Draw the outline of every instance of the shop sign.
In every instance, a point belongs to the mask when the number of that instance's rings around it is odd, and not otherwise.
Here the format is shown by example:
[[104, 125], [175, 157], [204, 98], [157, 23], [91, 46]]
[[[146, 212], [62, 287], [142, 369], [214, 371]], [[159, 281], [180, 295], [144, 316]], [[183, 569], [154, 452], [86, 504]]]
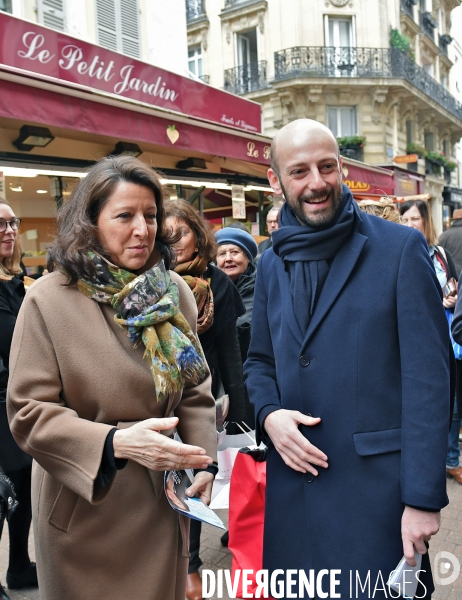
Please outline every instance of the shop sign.
[[405, 155], [402, 155], [394, 157], [394, 162], [398, 164], [407, 163], [416, 163], [418, 160], [418, 155], [416, 154], [409, 154]]
[[217, 123], [253, 133], [261, 132], [261, 108], [259, 104], [140, 61], [43, 27], [16, 18], [0, 11], [0, 39], [9, 41], [0, 45], [0, 64], [47, 78], [53, 78], [74, 86], [90, 88]]
[[5, 178], [3, 172], [0, 172], [0, 199], [2, 200], [6, 200], [5, 189]]
[[245, 194], [244, 190], [244, 186], [238, 185], [231, 185], [232, 193], [232, 211], [234, 219], [246, 219]]
[[377, 168], [372, 168], [367, 165], [362, 166], [349, 164], [344, 164], [342, 170], [342, 177], [343, 181], [350, 189], [354, 193], [359, 193], [363, 194], [367, 193], [383, 195], [392, 195], [394, 192], [394, 183], [392, 171], [380, 170]]

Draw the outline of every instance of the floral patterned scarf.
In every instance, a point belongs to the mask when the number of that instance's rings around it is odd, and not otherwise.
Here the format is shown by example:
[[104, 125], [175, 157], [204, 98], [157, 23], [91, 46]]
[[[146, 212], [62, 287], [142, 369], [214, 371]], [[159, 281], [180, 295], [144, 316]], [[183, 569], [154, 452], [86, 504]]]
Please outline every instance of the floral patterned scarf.
[[206, 363], [201, 346], [186, 320], [179, 310], [179, 294], [177, 284], [173, 283], [163, 261], [139, 276], [117, 267], [95, 253], [88, 254], [96, 269], [96, 275], [92, 281], [79, 279], [77, 286], [82, 293], [95, 301], [111, 305], [117, 312], [114, 319], [127, 333], [130, 339], [137, 345], [141, 339], [145, 347], [144, 357], [148, 359], [155, 386], [158, 402], [164, 400], [169, 394], [200, 383], [206, 377], [207, 371]]
[[214, 305], [213, 294], [208, 281], [200, 277], [207, 270], [207, 262], [205, 258], [195, 257], [193, 260], [179, 264], [174, 268], [175, 272], [181, 275], [192, 291], [196, 302], [198, 311], [197, 330], [199, 335], [203, 333], [209, 329], [213, 323], [214, 313]]

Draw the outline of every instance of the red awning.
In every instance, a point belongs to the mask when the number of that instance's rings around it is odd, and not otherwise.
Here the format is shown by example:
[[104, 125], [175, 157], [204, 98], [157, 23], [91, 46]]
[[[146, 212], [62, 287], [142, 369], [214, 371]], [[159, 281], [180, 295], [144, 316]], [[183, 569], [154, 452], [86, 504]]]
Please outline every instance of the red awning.
[[394, 177], [391, 171], [378, 167], [374, 167], [366, 164], [343, 158], [343, 173], [342, 177], [343, 181], [350, 189], [355, 197], [369, 197], [390, 195], [394, 195]]
[[113, 101], [96, 95], [79, 93], [79, 98], [70, 90], [64, 87], [61, 92], [57, 92], [9, 81], [4, 79], [1, 83], [0, 104], [0, 117], [15, 119], [25, 123], [34, 123], [92, 134], [108, 136], [118, 140], [127, 140], [152, 144], [156, 146], [175, 148], [241, 160], [265, 165], [269, 163], [270, 140], [262, 136], [226, 129], [216, 125], [184, 122], [174, 115], [161, 117], [150, 114], [150, 109], [142, 106], [135, 106], [131, 109], [116, 105]]

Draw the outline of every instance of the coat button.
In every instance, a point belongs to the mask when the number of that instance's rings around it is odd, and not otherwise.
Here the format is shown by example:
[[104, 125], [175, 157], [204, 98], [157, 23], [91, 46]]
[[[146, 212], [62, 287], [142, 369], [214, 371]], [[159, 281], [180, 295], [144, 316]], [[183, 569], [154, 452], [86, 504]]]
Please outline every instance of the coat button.
[[312, 473], [308, 472], [307, 471], [304, 475], [304, 478], [307, 483], [310, 483], [314, 481], [315, 477]]
[[304, 355], [303, 354], [300, 358], [300, 365], [304, 367], [309, 366], [310, 362], [309, 358]]

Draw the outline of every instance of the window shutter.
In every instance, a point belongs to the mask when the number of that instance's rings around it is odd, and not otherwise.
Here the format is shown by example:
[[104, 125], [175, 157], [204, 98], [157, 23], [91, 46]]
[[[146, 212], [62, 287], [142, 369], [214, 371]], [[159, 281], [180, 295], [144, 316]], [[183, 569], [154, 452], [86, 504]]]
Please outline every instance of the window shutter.
[[137, 58], [140, 56], [139, 39], [138, 0], [119, 0], [120, 4], [120, 13], [122, 45], [121, 51], [125, 54]]
[[57, 30], [64, 31], [65, 29], [65, 21], [64, 0], [39, 0], [38, 7], [39, 22], [46, 26]]
[[96, 10], [97, 34], [98, 44], [105, 48], [116, 51], [118, 50], [116, 21], [116, 11], [115, 0], [96, 0]]

